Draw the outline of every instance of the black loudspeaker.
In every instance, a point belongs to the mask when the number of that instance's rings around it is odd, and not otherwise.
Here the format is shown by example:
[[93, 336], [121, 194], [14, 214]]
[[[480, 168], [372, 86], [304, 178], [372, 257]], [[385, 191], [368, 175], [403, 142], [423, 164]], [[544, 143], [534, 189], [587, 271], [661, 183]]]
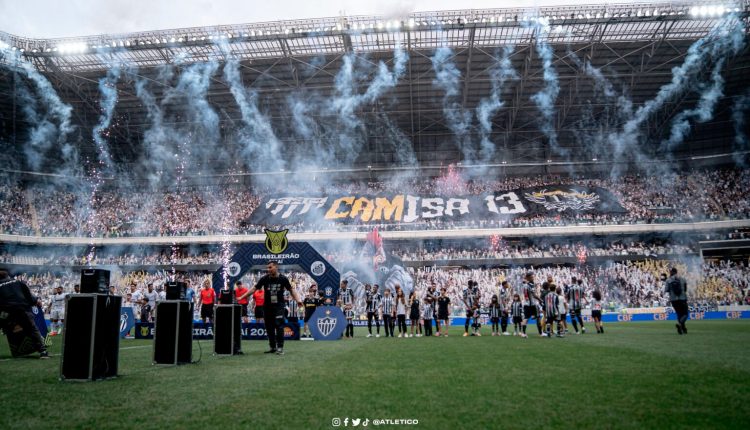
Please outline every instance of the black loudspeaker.
[[109, 292], [110, 271], [99, 269], [84, 269], [81, 273], [80, 292], [86, 294], [108, 294]]
[[187, 284], [183, 282], [168, 282], [166, 285], [166, 300], [186, 300], [186, 296]]
[[60, 371], [60, 379], [65, 380], [92, 380], [116, 377], [118, 372], [121, 308], [122, 296], [91, 294], [76, 294], [67, 296], [65, 314], [66, 318], [63, 330], [63, 338]]
[[234, 303], [234, 293], [233, 289], [223, 289], [223, 288], [219, 290], [218, 299], [218, 303], [224, 305], [230, 305]]
[[153, 360], [153, 364], [187, 364], [192, 362], [193, 309], [193, 303], [183, 300], [166, 300], [156, 304], [156, 317], [155, 322]]
[[234, 305], [216, 305], [213, 326], [214, 342], [214, 352], [218, 355], [233, 355], [241, 353], [241, 305], [232, 304]]

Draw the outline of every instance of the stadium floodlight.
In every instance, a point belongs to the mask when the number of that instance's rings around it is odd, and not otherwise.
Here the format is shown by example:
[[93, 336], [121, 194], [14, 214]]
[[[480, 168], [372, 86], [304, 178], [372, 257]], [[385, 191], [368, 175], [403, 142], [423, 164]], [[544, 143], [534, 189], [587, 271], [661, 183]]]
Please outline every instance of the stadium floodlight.
[[172, 37], [170, 40], [170, 43], [174, 43], [176, 42], [176, 38]]
[[382, 30], [383, 28], [383, 23], [380, 21], [378, 21], [377, 24], [377, 28], [378, 30]]
[[598, 161], [598, 159], [596, 158], [592, 158], [593, 163], [594, 162]]
[[9, 45], [5, 42], [1, 40], [0, 41], [0, 50], [7, 50], [9, 47]]

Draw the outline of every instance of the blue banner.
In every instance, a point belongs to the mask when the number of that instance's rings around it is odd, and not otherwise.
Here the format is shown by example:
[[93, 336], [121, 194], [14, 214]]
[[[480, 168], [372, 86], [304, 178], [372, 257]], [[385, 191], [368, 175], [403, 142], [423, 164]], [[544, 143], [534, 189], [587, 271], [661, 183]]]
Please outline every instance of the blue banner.
[[43, 339], [47, 340], [48, 331], [47, 324], [46, 320], [45, 320], [43, 308], [38, 306], [32, 307], [32, 312], [34, 315], [34, 321]]
[[337, 340], [341, 338], [346, 327], [346, 320], [343, 312], [339, 307], [333, 306], [319, 306], [312, 315], [308, 323], [309, 330], [315, 340]]
[[[241, 328], [243, 340], [267, 340], [265, 325], [261, 323], [243, 323]], [[213, 328], [212, 324], [204, 324], [201, 322], [195, 322], [193, 328], [193, 339], [200, 340], [204, 340], [213, 339]], [[153, 339], [154, 333], [154, 323], [139, 323], [135, 323], [135, 339]], [[284, 340], [300, 340], [300, 324], [289, 324], [285, 327], [284, 334]]]
[[120, 334], [121, 338], [125, 338], [129, 334], [131, 330], [135, 325], [135, 320], [133, 310], [131, 307], [121, 307], [120, 330]]

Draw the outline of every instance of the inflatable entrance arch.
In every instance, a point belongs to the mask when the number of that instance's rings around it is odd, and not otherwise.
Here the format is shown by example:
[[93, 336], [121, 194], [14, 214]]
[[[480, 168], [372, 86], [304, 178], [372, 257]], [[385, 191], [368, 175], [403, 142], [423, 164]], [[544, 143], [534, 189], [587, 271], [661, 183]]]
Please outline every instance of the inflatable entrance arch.
[[[230, 286], [242, 278], [245, 273], [254, 268], [264, 268], [269, 260], [277, 260], [280, 266], [296, 266], [309, 275], [317, 283], [319, 291], [323, 291], [326, 299], [331, 299], [332, 304], [336, 304], [339, 288], [340, 274], [330, 263], [307, 242], [288, 242], [285, 236], [286, 232], [273, 232], [267, 231], [268, 238], [265, 243], [248, 243], [241, 246], [226, 265], [219, 268], [212, 276], [212, 286], [217, 294], [224, 284], [225, 274]], [[272, 236], [275, 233], [280, 233], [276, 237]]]

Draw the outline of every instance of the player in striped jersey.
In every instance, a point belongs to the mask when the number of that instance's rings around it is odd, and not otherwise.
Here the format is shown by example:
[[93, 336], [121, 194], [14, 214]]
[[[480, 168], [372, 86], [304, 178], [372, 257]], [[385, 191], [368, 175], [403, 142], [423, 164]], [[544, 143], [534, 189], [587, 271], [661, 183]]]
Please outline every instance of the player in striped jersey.
[[424, 322], [424, 336], [428, 337], [432, 336], [432, 322], [434, 318], [434, 303], [432, 297], [428, 296], [425, 300], [422, 311], [422, 315]]
[[354, 305], [355, 296], [353, 290], [349, 289], [347, 280], [342, 280], [340, 284], [338, 303], [342, 310], [344, 309], [346, 305]]
[[528, 272], [526, 275], [526, 280], [522, 287], [522, 289], [524, 296], [524, 318], [522, 328], [525, 335], [528, 319], [535, 318], [538, 330], [540, 336], [542, 336], [542, 327], [539, 314], [538, 306], [540, 300], [536, 292], [536, 287], [534, 283], [534, 276], [533, 272]]
[[581, 332], [585, 334], [585, 329], [581, 313], [581, 311], [584, 299], [583, 286], [583, 280], [579, 279], [573, 278], [571, 284], [568, 289], [567, 296], [570, 318], [576, 334], [579, 334], [578, 324], [580, 324]]
[[514, 336], [519, 335], [523, 337], [527, 337], [525, 333], [522, 332], [523, 310], [524, 307], [519, 294], [514, 294], [513, 301], [510, 308], [510, 312], [513, 324], [514, 324]]
[[473, 325], [474, 329], [477, 323], [475, 317], [475, 312], [479, 307], [480, 291], [479, 293], [478, 283], [469, 279], [467, 288], [463, 292], [463, 302], [465, 307], [466, 313], [465, 330], [464, 337], [469, 336], [469, 325], [473, 317], [475, 320]]
[[376, 283], [372, 289], [369, 284], [366, 284], [365, 302], [368, 322], [368, 333], [367, 337], [372, 337], [372, 323], [374, 318], [376, 326], [376, 337], [380, 337], [380, 321], [378, 315], [382, 298], [379, 292], [379, 287]]
[[346, 325], [345, 338], [352, 339], [354, 336], [354, 328], [353, 324], [354, 312], [352, 304], [347, 304], [344, 309], [344, 312], [346, 320]]
[[384, 323], [385, 333], [385, 337], [394, 337], [394, 329], [395, 307], [395, 301], [391, 294], [390, 289], [386, 288], [384, 294], [382, 301], [382, 318]]
[[296, 326], [299, 330], [299, 316], [300, 314], [298, 305], [289, 292], [290, 291], [284, 291], [284, 296], [286, 308], [287, 318], [287, 326]]
[[553, 283], [548, 283], [548, 291], [544, 299], [544, 306], [546, 325], [546, 333], [548, 337], [551, 337], [553, 324], [557, 323], [557, 337], [562, 337], [561, 331], [562, 327], [560, 320], [559, 309], [559, 301], [556, 292], [556, 285]]
[[497, 295], [493, 295], [489, 307], [489, 315], [491, 323], [492, 331], [492, 336], [500, 336], [499, 325], [499, 321], [503, 310]]

